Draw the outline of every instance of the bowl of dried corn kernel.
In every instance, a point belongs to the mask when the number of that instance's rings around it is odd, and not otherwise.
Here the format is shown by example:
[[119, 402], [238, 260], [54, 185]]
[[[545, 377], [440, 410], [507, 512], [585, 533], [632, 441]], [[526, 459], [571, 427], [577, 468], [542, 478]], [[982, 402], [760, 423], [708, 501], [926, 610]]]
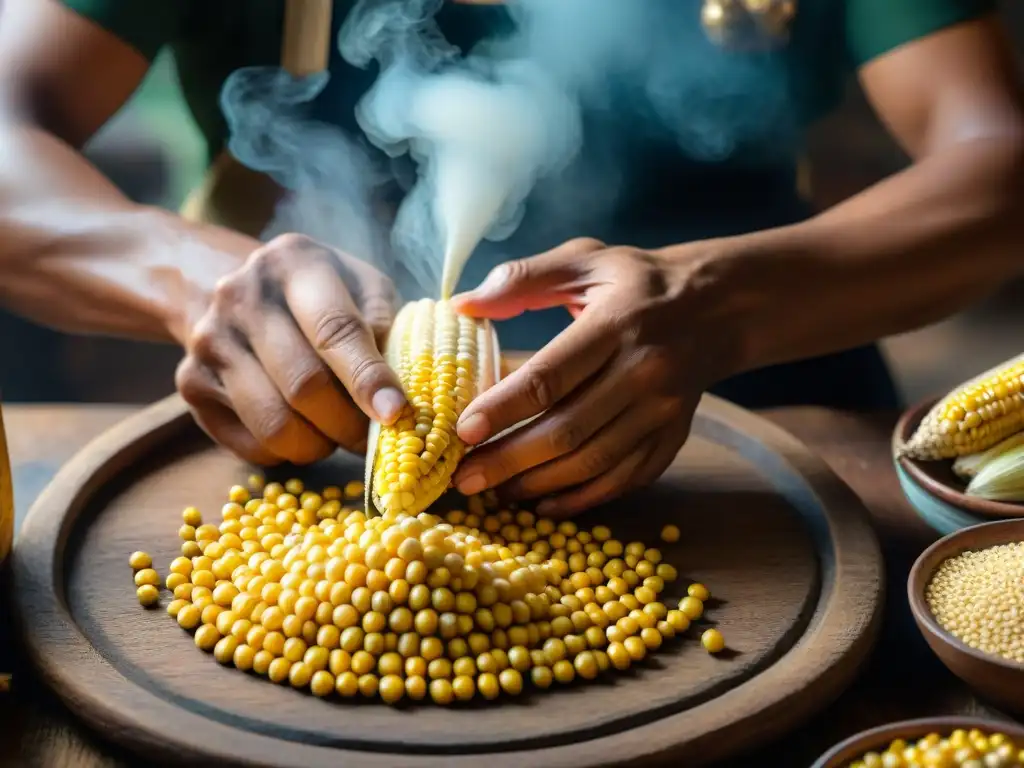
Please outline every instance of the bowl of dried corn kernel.
[[908, 581], [908, 598], [916, 623], [931, 648], [946, 666], [982, 696], [1014, 712], [1024, 712], [1024, 520], [1009, 520], [982, 524], [953, 533], [934, 543], [919, 556], [912, 569]]
[[859, 733], [836, 745], [818, 760], [811, 768], [912, 768], [941, 766], [945, 768], [1024, 768], [1024, 727], [1013, 723], [972, 718], [938, 717], [891, 723]]

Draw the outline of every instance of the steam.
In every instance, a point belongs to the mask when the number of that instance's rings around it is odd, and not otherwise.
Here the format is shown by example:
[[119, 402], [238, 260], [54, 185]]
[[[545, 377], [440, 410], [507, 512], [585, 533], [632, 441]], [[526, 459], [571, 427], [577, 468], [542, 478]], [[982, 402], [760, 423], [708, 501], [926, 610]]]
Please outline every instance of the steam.
[[395, 274], [396, 266], [383, 240], [374, 216], [373, 193], [387, 178], [357, 141], [332, 125], [307, 118], [303, 110], [325, 89], [329, 79], [328, 72], [297, 79], [279, 67], [249, 67], [234, 71], [222, 88], [221, 103], [231, 133], [227, 148], [239, 162], [274, 179], [287, 192], [261, 237], [265, 240], [287, 232], [301, 233], [351, 254], [357, 254], [387, 274]]
[[364, 66], [372, 56], [382, 66], [380, 75], [357, 109], [357, 120], [372, 142], [392, 157], [408, 152], [417, 162], [420, 177], [399, 210], [392, 237], [395, 248], [423, 285], [437, 286], [436, 294], [445, 299], [453, 293], [466, 262], [482, 239], [499, 240], [509, 236], [521, 221], [524, 201], [539, 177], [558, 171], [574, 158], [582, 139], [577, 103], [570, 93], [520, 51], [501, 57], [474, 53], [462, 58], [444, 39], [432, 21], [441, 4], [438, 0], [361, 0], [347, 20], [340, 37], [340, 52], [353, 64]]
[[[403, 295], [450, 296], [466, 262], [482, 240], [502, 241], [522, 222], [527, 198], [539, 209], [539, 224], [593, 220], [612, 212], [621, 194], [644, 184], [631, 166], [630, 147], [648, 147], [701, 163], [747, 156], [762, 162], [793, 155], [799, 143], [802, 117], [791, 101], [795, 58], [783, 52], [739, 54], [710, 43], [700, 28], [698, 0], [513, 0], [505, 7], [514, 20], [514, 30], [462, 52], [443, 37], [435, 17], [448, 0], [358, 0], [344, 21], [337, 44], [342, 55], [354, 67], [379, 67], [377, 79], [355, 108], [361, 137], [306, 118], [305, 109], [323, 94], [329, 75], [296, 79], [275, 67], [239, 69], [227, 80], [221, 102], [231, 130], [230, 150], [243, 164], [268, 173], [289, 191], [265, 236], [287, 231], [301, 232], [364, 259], [396, 279]], [[407, 155], [416, 163], [417, 175], [393, 219], [382, 214], [376, 200], [395, 173], [367, 141], [392, 159]], [[570, 175], [560, 173], [578, 158], [583, 160]]]

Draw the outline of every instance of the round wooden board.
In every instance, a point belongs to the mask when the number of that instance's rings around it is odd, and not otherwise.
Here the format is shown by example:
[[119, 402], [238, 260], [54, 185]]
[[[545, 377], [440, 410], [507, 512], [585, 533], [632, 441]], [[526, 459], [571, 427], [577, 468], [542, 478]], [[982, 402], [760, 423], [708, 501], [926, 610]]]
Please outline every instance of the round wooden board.
[[[594, 683], [448, 709], [429, 704], [393, 708], [366, 701], [322, 700], [215, 663], [162, 609], [144, 610], [136, 602], [126, 557], [137, 548], [151, 552], [161, 575], [179, 550], [180, 509], [193, 503], [215, 520], [230, 485], [244, 480], [250, 469], [210, 443], [196, 428], [181, 401], [174, 395], [107, 431], [67, 464], [34, 505], [21, 532], [14, 554], [14, 599], [27, 646], [46, 680], [74, 711], [110, 738], [169, 760], [251, 766], [479, 766], [598, 766], [663, 761], [694, 766], [737, 753], [797, 725], [848, 685], [875, 639], [883, 586], [883, 565], [876, 540], [859, 500], [825, 465], [784, 432], [755, 416], [709, 395], [700, 406], [691, 438], [670, 469], [654, 487], [579, 518], [582, 528], [605, 522], [622, 541], [638, 539], [660, 547], [682, 576], [666, 592], [677, 599], [691, 579], [705, 582], [717, 598], [708, 603], [707, 619], [727, 637], [728, 651], [713, 657], [700, 648], [697, 627], [631, 671]], [[327, 464], [295, 471], [315, 487], [362, 477], [362, 458], [340, 453]], [[658, 531], [670, 520], [681, 526], [683, 537], [675, 546], [659, 542]]]

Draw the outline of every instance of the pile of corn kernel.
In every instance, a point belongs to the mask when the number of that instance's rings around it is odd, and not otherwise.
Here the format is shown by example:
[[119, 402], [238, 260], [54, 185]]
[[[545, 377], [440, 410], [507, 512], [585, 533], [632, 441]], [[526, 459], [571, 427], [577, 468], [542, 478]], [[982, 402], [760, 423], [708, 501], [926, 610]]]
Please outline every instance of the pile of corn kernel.
[[901, 739], [894, 740], [884, 752], [869, 752], [850, 764], [847, 768], [1022, 768], [1024, 764], [1024, 750], [1003, 733], [986, 734], [978, 730], [957, 729], [945, 738], [936, 733], [928, 734], [917, 741], [909, 743]]
[[1024, 662], [1024, 542], [1017, 542], [974, 551], [968, 551], [944, 561], [936, 570], [927, 587], [925, 596], [931, 612], [944, 629], [972, 648], [1017, 662]]
[[[621, 543], [603, 525], [586, 532], [570, 521], [556, 523], [523, 510], [497, 510], [494, 497], [468, 497], [466, 510], [452, 510], [445, 515], [388, 513], [367, 519], [362, 509], [343, 506], [344, 499], [362, 499], [363, 485], [357, 482], [312, 493], [298, 480], [265, 485], [255, 476], [249, 482], [257, 497], [241, 486], [232, 487], [218, 525], [204, 523], [196, 507], [183, 510], [182, 555], [171, 563], [165, 585], [174, 595], [166, 610], [215, 660], [321, 696], [379, 697], [388, 703], [429, 698], [440, 704], [521, 693], [527, 680], [537, 688], [597, 678], [603, 671], [628, 669], [702, 617], [709, 591], [696, 583], [671, 610], [659, 598], [666, 584], [678, 578], [675, 567], [663, 562], [661, 552], [640, 542]], [[136, 551], [130, 558], [140, 604], [157, 605], [160, 579], [148, 554]], [[708, 628], [700, 641], [711, 654], [723, 650], [726, 642], [718, 629]], [[661, 533], [666, 542], [678, 541], [680, 530], [670, 524]]]

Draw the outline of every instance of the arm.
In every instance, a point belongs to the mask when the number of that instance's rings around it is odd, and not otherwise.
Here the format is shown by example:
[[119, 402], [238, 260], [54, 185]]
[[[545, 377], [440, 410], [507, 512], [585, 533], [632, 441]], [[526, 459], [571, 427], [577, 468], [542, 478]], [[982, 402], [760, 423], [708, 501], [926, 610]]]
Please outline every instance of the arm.
[[[146, 73], [149, 61], [135, 48], [54, 0], [0, 0], [0, 301], [25, 316], [61, 329], [179, 342], [186, 350], [175, 383], [202, 428], [240, 456], [258, 463], [307, 462], [328, 455], [338, 444], [355, 449], [366, 439], [366, 413], [388, 423], [405, 402], [395, 376], [380, 355], [374, 339], [390, 325], [393, 288], [385, 277], [365, 264], [293, 234], [266, 244], [218, 227], [193, 224], [172, 213], [131, 203], [83, 158], [77, 149], [124, 104]], [[178, 0], [107, 0], [98, 7], [113, 14], [123, 13], [150, 37], [169, 34]]]
[[[884, 123], [915, 161], [912, 166], [803, 224], [706, 244], [698, 269], [721, 302], [701, 302], [733, 339], [731, 373], [839, 350], [932, 323], [964, 308], [1024, 271], [1024, 117], [1010, 53], [996, 22], [990, 19], [955, 26], [897, 49], [865, 65], [860, 74], [864, 88]], [[666, 248], [666, 254], [684, 262], [693, 259], [693, 247]]]
[[35, 320], [64, 329], [184, 343], [189, 320], [205, 308], [217, 279], [239, 266], [258, 243], [224, 229], [191, 224], [168, 212], [131, 203], [77, 151], [123, 105], [148, 71], [147, 58], [121, 40], [53, 0], [8, 0], [0, 5], [0, 155], [0, 302]]
[[[464, 494], [499, 485], [512, 498], [546, 497], [537, 510], [543, 514], [572, 514], [654, 480], [664, 471], [685, 439], [701, 393], [715, 382], [743, 371], [839, 350], [926, 324], [952, 313], [1024, 271], [1020, 249], [1024, 235], [1024, 118], [1005, 43], [991, 20], [953, 26], [875, 58], [861, 70], [863, 82], [882, 118], [915, 159], [913, 166], [807, 222], [748, 235], [676, 245], [649, 252], [587, 240], [572, 241], [545, 254], [500, 266], [479, 288], [456, 299], [464, 313], [499, 319], [553, 306], [567, 307], [576, 320], [525, 364], [468, 405], [457, 424], [459, 437], [477, 447], [458, 469], [454, 480]], [[479, 444], [534, 415], [537, 419], [486, 445]]]

